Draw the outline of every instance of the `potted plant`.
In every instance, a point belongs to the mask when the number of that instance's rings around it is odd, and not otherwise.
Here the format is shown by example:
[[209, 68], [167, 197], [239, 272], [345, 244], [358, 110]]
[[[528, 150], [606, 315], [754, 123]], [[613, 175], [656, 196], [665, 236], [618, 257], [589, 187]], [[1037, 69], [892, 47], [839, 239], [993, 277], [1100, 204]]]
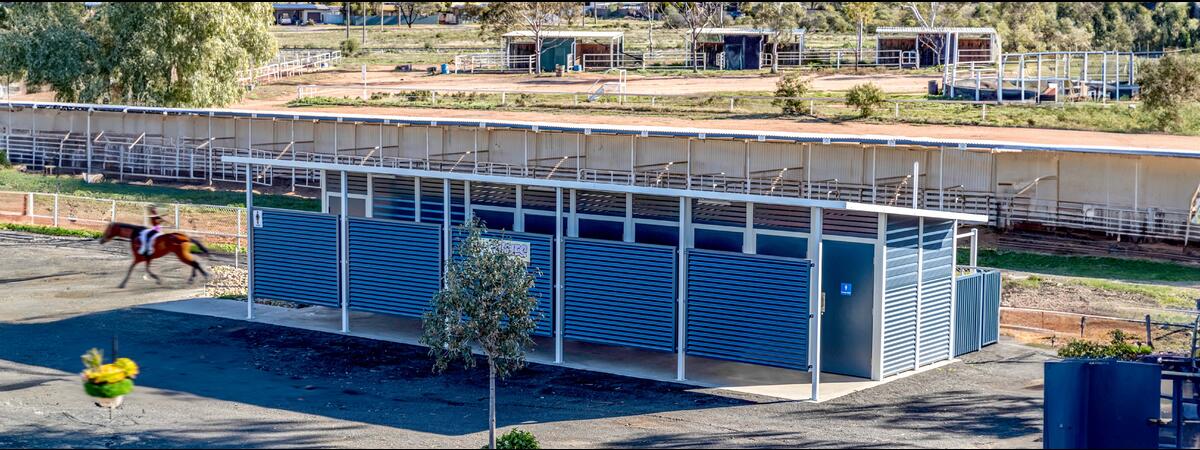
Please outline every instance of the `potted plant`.
[[108, 364], [103, 364], [103, 355], [100, 350], [93, 348], [83, 355], [82, 359], [85, 369], [82, 373], [83, 382], [85, 393], [95, 399], [97, 406], [111, 408], [119, 407], [125, 395], [131, 392], [134, 386], [133, 381], [139, 373], [139, 368], [133, 361], [127, 358], [119, 358]]

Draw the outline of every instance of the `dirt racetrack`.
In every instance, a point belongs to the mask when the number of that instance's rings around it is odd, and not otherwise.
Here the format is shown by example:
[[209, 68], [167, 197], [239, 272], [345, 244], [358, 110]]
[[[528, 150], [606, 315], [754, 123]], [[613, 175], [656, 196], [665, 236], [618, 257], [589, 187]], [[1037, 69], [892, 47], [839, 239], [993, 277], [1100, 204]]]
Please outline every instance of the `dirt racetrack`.
[[559, 111], [543, 112], [517, 111], [489, 111], [429, 108], [371, 107], [308, 107], [288, 108], [285, 101], [250, 101], [237, 106], [238, 109], [289, 111], [335, 112], [356, 114], [489, 120], [506, 120], [577, 124], [683, 127], [711, 129], [769, 131], [858, 135], [878, 135], [948, 139], [1005, 141], [1035, 144], [1115, 146], [1197, 151], [1197, 138], [1193, 136], [1176, 136], [1161, 134], [1143, 134], [1064, 130], [970, 126], [892, 124], [852, 122], [834, 123], [783, 118], [707, 119], [695, 119], [642, 115], [633, 116], [616, 114]]
[[[616, 73], [583, 72], [564, 77], [547, 76], [534, 78], [527, 74], [508, 74], [462, 73], [450, 75], [429, 76], [422, 72], [395, 72], [392, 66], [368, 66], [365, 80], [369, 86], [382, 86], [433, 89], [482, 89], [542, 92], [589, 92], [597, 82], [618, 81]], [[699, 94], [738, 91], [773, 91], [781, 76], [764, 74], [707, 76], [653, 75], [632, 74], [627, 76], [627, 92], [631, 94]], [[941, 76], [931, 75], [865, 72], [860, 74], [848, 73], [825, 74], [815, 73], [808, 77], [812, 91], [844, 91], [855, 85], [868, 82], [874, 83], [887, 93], [924, 93], [930, 80], [940, 80]], [[353, 86], [362, 84], [364, 79], [360, 70], [337, 70], [307, 76], [311, 84], [321, 86]]]

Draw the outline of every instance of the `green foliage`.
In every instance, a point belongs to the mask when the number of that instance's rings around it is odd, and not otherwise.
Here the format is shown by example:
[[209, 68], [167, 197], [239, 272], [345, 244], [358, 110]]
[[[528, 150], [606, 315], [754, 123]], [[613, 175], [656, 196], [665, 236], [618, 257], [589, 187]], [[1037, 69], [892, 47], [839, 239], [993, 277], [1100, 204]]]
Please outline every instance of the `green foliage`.
[[806, 96], [810, 87], [808, 79], [804, 77], [802, 73], [798, 71], [787, 72], [776, 84], [775, 98], [773, 105], [781, 107], [783, 115], [800, 115], [804, 110], [804, 102], [795, 98]]
[[472, 352], [473, 346], [478, 346], [501, 379], [524, 366], [526, 349], [533, 344], [530, 334], [535, 328], [537, 300], [529, 294], [534, 285], [534, 277], [528, 273], [528, 262], [505, 251], [496, 239], [484, 238], [485, 229], [477, 218], [468, 226], [467, 235], [456, 250], [456, 258], [448, 263], [445, 287], [433, 297], [430, 310], [424, 316], [421, 343], [430, 348], [430, 354], [435, 360], [435, 370], [443, 372], [451, 363], [460, 362], [466, 367], [474, 367], [476, 362]]
[[1183, 124], [1182, 110], [1185, 105], [1200, 101], [1200, 56], [1194, 55], [1185, 56], [1169, 55], [1155, 61], [1150, 61], [1142, 64], [1138, 71], [1138, 81], [1144, 106], [1159, 115], [1158, 123], [1161, 128], [1169, 130], [1179, 130]]
[[102, 102], [172, 106], [203, 106], [226, 105], [240, 99], [243, 89], [238, 82], [239, 72], [268, 61], [276, 52], [275, 40], [268, 30], [272, 15], [270, 3], [260, 2], [106, 2], [89, 9], [78, 3], [45, 3], [13, 3], [5, 7], [4, 22], [0, 30], [0, 75], [12, 78], [23, 78], [31, 85], [45, 84], [53, 88], [59, 101]]
[[14, 231], [45, 235], [56, 236], [81, 237], [92, 239], [98, 239], [103, 234], [95, 231], [85, 230], [71, 229], [49, 226], [28, 224], [0, 223], [0, 230]]
[[356, 38], [350, 38], [342, 41], [339, 45], [339, 49], [344, 57], [348, 57], [359, 56], [362, 51], [362, 43]]
[[[188, 189], [166, 186], [153, 186], [129, 184], [107, 181], [95, 183], [85, 183], [82, 179], [65, 177], [50, 177], [41, 175], [24, 173], [10, 169], [0, 169], [0, 190], [24, 192], [55, 193], [107, 199], [150, 202], [155, 203], [184, 203], [241, 207], [245, 205], [245, 192], [196, 189]], [[295, 196], [271, 194], [256, 194], [255, 199], [256, 206], [313, 211], [320, 211], [320, 200]]]
[[0, 150], [0, 168], [8, 169], [12, 167], [11, 161], [9, 160], [7, 150]]
[[[518, 429], [513, 429], [501, 435], [496, 441], [496, 450], [526, 450], [541, 449], [540, 444], [534, 435], [530, 432]], [[481, 448], [490, 448], [486, 445]]]
[[[1107, 257], [1050, 255], [1038, 253], [981, 249], [978, 255], [979, 266], [1055, 275], [1135, 281], [1178, 282], [1200, 282], [1200, 269], [1194, 266], [1169, 262]], [[968, 264], [969, 250], [960, 249], [958, 258], [959, 264]]]
[[1063, 347], [1059, 349], [1058, 356], [1065, 358], [1101, 359], [1115, 359], [1129, 361], [1137, 360], [1142, 356], [1152, 353], [1152, 349], [1148, 346], [1140, 343], [1130, 343], [1133, 336], [1119, 329], [1110, 330], [1110, 342], [1106, 344], [1085, 340], [1072, 339]]
[[115, 383], [99, 384], [84, 382], [84, 387], [86, 394], [92, 397], [105, 398], [113, 398], [129, 394], [133, 389], [134, 385], [132, 380], [126, 379]]
[[879, 87], [873, 83], [867, 83], [854, 86], [846, 94], [846, 104], [858, 110], [861, 117], [871, 117], [877, 109], [885, 103], [883, 91]]

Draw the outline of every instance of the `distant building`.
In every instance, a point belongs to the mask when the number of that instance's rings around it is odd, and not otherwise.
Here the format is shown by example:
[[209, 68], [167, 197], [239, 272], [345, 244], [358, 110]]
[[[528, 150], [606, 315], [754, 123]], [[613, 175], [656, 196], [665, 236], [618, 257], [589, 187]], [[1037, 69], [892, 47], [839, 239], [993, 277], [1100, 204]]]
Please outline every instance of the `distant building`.
[[310, 21], [315, 24], [327, 23], [327, 15], [336, 11], [340, 11], [340, 8], [334, 8], [324, 4], [306, 3], [279, 3], [273, 4], [274, 14], [273, 12], [275, 25], [299, 25], [306, 24]]
[[986, 27], [969, 28], [963, 27], [878, 27], [876, 33], [879, 64], [900, 64], [906, 66], [928, 67], [949, 63], [996, 61], [1001, 48], [999, 36], [994, 28]]
[[[771, 39], [778, 39], [781, 32], [771, 29], [741, 28], [704, 28], [697, 31], [698, 39], [697, 52], [704, 54], [705, 67], [713, 67], [723, 70], [750, 70], [759, 69], [770, 63], [763, 55], [771, 52]], [[798, 54], [803, 49], [804, 29], [782, 31], [796, 36], [795, 40], [779, 46], [779, 53]]]
[[[623, 31], [588, 31], [554, 30], [541, 32], [540, 39], [542, 41], [540, 58], [542, 71], [553, 71], [556, 65], [567, 67], [578, 65], [594, 68], [601, 67], [612, 67], [613, 63], [623, 51]], [[537, 53], [536, 41], [533, 33], [526, 30], [509, 32], [503, 35], [504, 51], [509, 58], [524, 57]]]

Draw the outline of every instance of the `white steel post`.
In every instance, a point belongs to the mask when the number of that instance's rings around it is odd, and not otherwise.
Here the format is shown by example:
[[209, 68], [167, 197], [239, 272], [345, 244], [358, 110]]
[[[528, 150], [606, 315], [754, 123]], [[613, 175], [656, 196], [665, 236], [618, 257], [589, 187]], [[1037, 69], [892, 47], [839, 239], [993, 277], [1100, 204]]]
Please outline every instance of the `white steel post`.
[[686, 381], [686, 373], [685, 354], [687, 335], [687, 254], [690, 238], [689, 228], [690, 224], [690, 207], [688, 198], [681, 197], [679, 205], [679, 223], [677, 267], [677, 299], [676, 318], [677, 354], [676, 381]]
[[449, 179], [443, 179], [443, 258], [443, 267], [451, 262], [452, 254], [452, 250], [453, 244], [451, 232], [452, 217], [451, 198], [451, 184]]
[[555, 250], [554, 255], [555, 259], [554, 270], [554, 328], [555, 364], [563, 363], [564, 305], [564, 253], [565, 245], [563, 229], [563, 193], [562, 188], [555, 188]]
[[[253, 196], [251, 172], [251, 164], [246, 164], [246, 209], [245, 220], [248, 225], [246, 229], [247, 249], [247, 320], [252, 320], [254, 317], [253, 313], [254, 301], [254, 282], [255, 276], [254, 272], [253, 249]], [[241, 222], [241, 215], [239, 215], [239, 222]]]
[[348, 191], [347, 184], [348, 175], [347, 171], [341, 171], [339, 179], [340, 185], [339, 234], [339, 257], [341, 320], [341, 330], [344, 334], [349, 332], [349, 304], [348, 259]]
[[807, 255], [812, 264], [809, 283], [810, 329], [810, 348], [811, 400], [815, 402], [820, 400], [819, 391], [821, 364], [821, 323], [824, 310], [824, 295], [822, 291], [823, 261], [823, 208], [814, 207], [811, 209], [810, 232]]
[[52, 223], [54, 227], [59, 227], [59, 193], [54, 193], [53, 196], [53, 212]]
[[971, 232], [970, 243], [970, 254], [969, 265], [973, 268], [978, 266], [978, 244], [979, 230], [976, 228], [972, 228]]
[[92, 109], [90, 107], [87, 114], [86, 129], [86, 168], [84, 172], [85, 179], [85, 183], [91, 183], [92, 181], [91, 173], [93, 149], [91, 130]]

